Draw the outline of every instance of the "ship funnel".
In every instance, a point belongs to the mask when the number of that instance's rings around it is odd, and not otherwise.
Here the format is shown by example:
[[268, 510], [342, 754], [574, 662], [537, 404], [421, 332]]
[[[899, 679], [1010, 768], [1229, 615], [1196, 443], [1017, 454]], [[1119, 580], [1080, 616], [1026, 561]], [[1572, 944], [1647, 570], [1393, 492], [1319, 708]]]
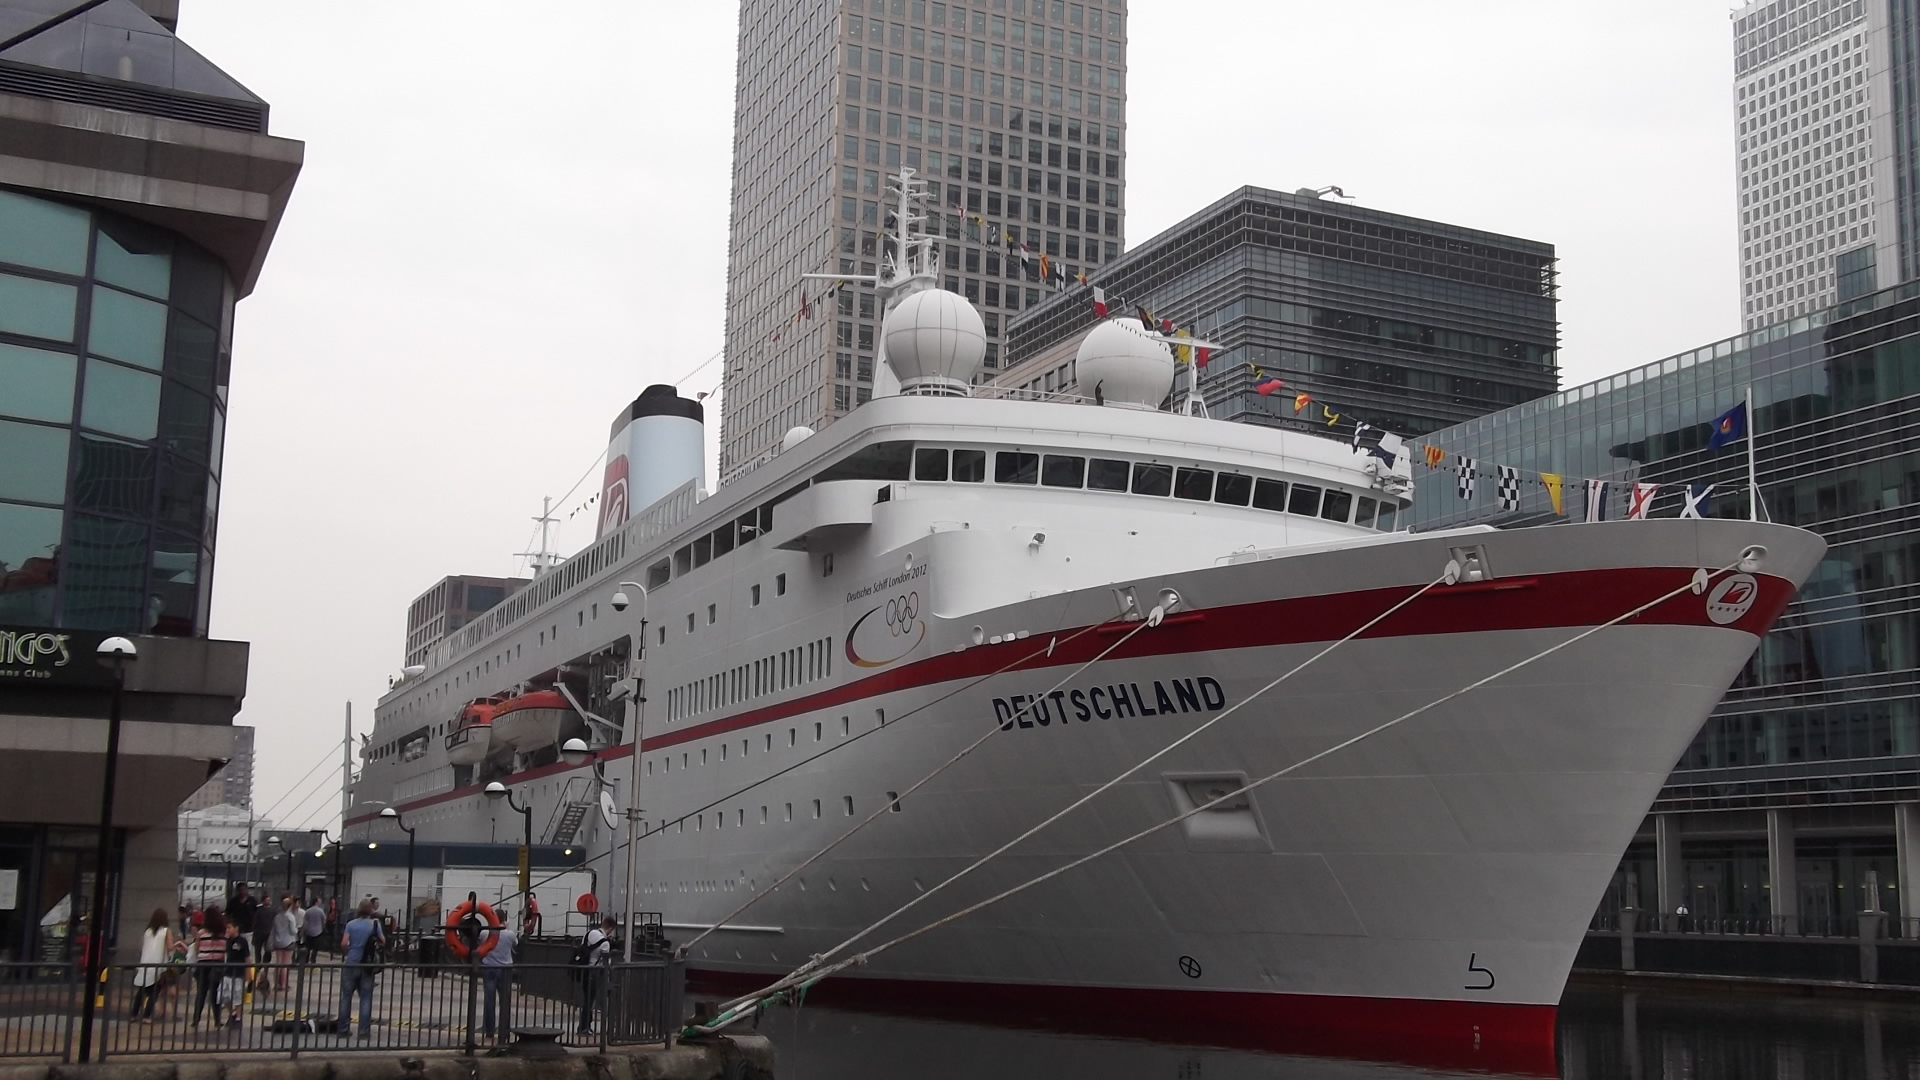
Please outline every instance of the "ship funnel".
[[603, 536], [684, 483], [704, 477], [704, 411], [701, 403], [680, 396], [673, 386], [658, 384], [647, 387], [632, 403], [617, 414], [612, 424], [602, 491], [597, 536]]

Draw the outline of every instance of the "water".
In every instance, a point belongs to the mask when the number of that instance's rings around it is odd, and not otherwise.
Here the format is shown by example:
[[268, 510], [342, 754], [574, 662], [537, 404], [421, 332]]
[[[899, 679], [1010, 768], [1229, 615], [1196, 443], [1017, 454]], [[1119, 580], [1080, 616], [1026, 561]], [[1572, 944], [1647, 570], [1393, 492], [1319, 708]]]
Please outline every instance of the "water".
[[[1573, 987], [1561, 1005], [1558, 1029], [1558, 1059], [1520, 1072], [1573, 1080], [1920, 1080], [1920, 996], [1907, 1000], [1871, 1000], [1723, 990], [1683, 991]], [[764, 1017], [759, 1030], [776, 1044], [778, 1080], [915, 1080], [1092, 1077], [1115, 1080], [1382, 1080], [1488, 1076], [1486, 1070], [1376, 1063], [1292, 1054], [1282, 1047], [1258, 1051], [1209, 1047], [1223, 1041], [1195, 1031], [1189, 1045], [840, 1009], [810, 1004], [798, 1010], [775, 1008]]]

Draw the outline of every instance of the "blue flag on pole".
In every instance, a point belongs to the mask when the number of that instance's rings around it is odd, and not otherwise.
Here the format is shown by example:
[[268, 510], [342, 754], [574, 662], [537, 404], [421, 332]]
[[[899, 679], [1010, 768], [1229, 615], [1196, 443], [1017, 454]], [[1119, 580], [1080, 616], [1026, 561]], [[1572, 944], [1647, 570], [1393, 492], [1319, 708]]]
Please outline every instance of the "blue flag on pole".
[[1710, 450], [1716, 450], [1745, 436], [1748, 422], [1746, 405], [1743, 401], [1712, 420], [1712, 434], [1706, 447]]

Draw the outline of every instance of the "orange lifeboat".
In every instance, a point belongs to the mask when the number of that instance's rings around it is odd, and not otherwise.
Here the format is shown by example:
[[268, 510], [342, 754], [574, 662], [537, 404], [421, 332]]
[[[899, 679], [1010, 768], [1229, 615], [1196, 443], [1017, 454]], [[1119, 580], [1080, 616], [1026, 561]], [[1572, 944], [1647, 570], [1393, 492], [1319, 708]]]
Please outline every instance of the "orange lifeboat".
[[492, 748], [492, 723], [498, 707], [494, 698], [476, 699], [463, 707], [454, 728], [445, 738], [449, 762], [458, 765], [474, 765], [484, 760]]
[[553, 689], [533, 691], [505, 699], [498, 704], [492, 715], [493, 738], [499, 743], [521, 752], [529, 752], [558, 745], [565, 737], [584, 733], [585, 724], [563, 696]]

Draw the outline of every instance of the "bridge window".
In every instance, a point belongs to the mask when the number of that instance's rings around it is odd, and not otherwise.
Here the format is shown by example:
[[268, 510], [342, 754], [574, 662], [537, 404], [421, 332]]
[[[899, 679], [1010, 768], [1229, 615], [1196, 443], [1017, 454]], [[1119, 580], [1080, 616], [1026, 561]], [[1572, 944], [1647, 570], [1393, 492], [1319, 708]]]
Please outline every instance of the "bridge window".
[[1153, 496], [1167, 496], [1172, 492], [1172, 466], [1142, 463], [1137, 463], [1133, 466], [1132, 485], [1132, 493]]
[[1378, 505], [1375, 499], [1364, 497], [1358, 498], [1354, 524], [1364, 527], [1372, 528], [1376, 511]]
[[912, 444], [904, 441], [890, 441], [867, 446], [825, 469], [814, 478], [814, 482], [861, 479], [884, 480], [908, 480], [913, 450]]
[[1315, 516], [1318, 512], [1322, 489], [1311, 485], [1295, 484], [1292, 488], [1288, 504], [1288, 513], [1305, 516]]
[[1214, 495], [1215, 502], [1239, 506], [1249, 505], [1253, 481], [1252, 477], [1241, 474], [1220, 473], [1217, 478]]
[[733, 524], [729, 523], [711, 534], [712, 550], [715, 557], [721, 556], [730, 552], [735, 547], [735, 530]]
[[1382, 501], [1375, 527], [1381, 531], [1394, 531], [1398, 509], [1397, 504], [1389, 501]]
[[947, 481], [949, 474], [949, 453], [946, 449], [936, 448], [920, 448], [915, 451], [914, 479], [922, 481]]
[[1211, 499], [1214, 475], [1211, 470], [1188, 468], [1180, 468], [1177, 474], [1174, 492], [1176, 498], [1199, 501], [1206, 501]]
[[1045, 457], [1042, 475], [1042, 482], [1045, 486], [1069, 488], [1078, 488], [1083, 485], [1086, 459], [1078, 456], [1050, 455]]
[[670, 579], [670, 562], [664, 559], [649, 567], [647, 573], [647, 588], [656, 589], [666, 584]]
[[1330, 489], [1325, 493], [1320, 515], [1324, 519], [1340, 522], [1346, 522], [1350, 520], [1353, 504], [1353, 495], [1349, 492]]
[[692, 548], [693, 565], [696, 567], [703, 566], [711, 560], [712, 554], [711, 536], [703, 536], [693, 541]]
[[956, 482], [973, 483], [983, 483], [986, 477], [986, 451], [961, 449], [952, 451], [952, 480]]
[[1127, 490], [1130, 467], [1128, 462], [1123, 460], [1094, 458], [1089, 461], [1086, 484], [1089, 489], [1122, 492]]
[[995, 454], [995, 483], [1032, 485], [1038, 482], [1039, 455], [1034, 453], [1001, 451]]

